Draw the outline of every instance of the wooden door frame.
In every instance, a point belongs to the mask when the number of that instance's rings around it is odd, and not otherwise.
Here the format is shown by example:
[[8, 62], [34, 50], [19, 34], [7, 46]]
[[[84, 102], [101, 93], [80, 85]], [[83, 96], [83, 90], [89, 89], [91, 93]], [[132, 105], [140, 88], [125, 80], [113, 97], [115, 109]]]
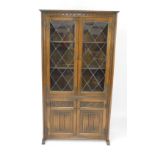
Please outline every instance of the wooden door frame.
[[[78, 65], [78, 95], [83, 96], [107, 96], [107, 88], [109, 84], [108, 85], [108, 80], [109, 74], [108, 76], [108, 70], [110, 66], [110, 57], [111, 49], [111, 45], [110, 41], [111, 43], [112, 27], [112, 18], [111, 16], [109, 17], [81, 17], [79, 20], [79, 48]], [[102, 92], [97, 92], [81, 91], [81, 87], [82, 73], [82, 60], [83, 44], [83, 27], [85, 22], [88, 22], [86, 21], [95, 22], [104, 22], [108, 23], [108, 34], [107, 43], [106, 60], [106, 70], [107, 72], [105, 72], [104, 91]]]
[[[55, 96], [63, 97], [64, 96], [71, 96], [76, 95], [77, 89], [77, 63], [78, 41], [78, 23], [76, 19], [71, 17], [67, 17], [65, 18], [60, 16], [56, 17], [54, 15], [54, 17], [46, 15], [45, 19], [44, 19], [46, 23], [44, 27], [45, 31], [45, 34], [43, 35], [47, 36], [45, 38], [46, 47], [45, 45], [44, 52], [45, 56], [44, 58], [46, 62], [44, 69], [45, 71], [46, 69], [46, 75], [45, 79], [46, 83], [46, 87], [48, 91], [48, 95], [52, 97]], [[75, 39], [74, 46], [74, 64], [73, 87], [73, 91], [51, 91], [50, 88], [50, 25], [51, 21], [73, 21], [75, 23], [74, 34]]]
[[[47, 123], [47, 127], [48, 131], [47, 129], [48, 138], [63, 138], [61, 137], [66, 138], [70, 138], [75, 136], [76, 134], [76, 121], [77, 117], [76, 110], [76, 100], [75, 100], [68, 98], [60, 98], [54, 97], [56, 98], [52, 98], [50, 101], [50, 104], [48, 105], [49, 107], [47, 109], [47, 118], [48, 116]], [[68, 112], [67, 111], [72, 113], [73, 118], [72, 122], [73, 127], [72, 131], [74, 132], [65, 133], [67, 132], [53, 132], [51, 131], [52, 127], [52, 125], [50, 124], [54, 123], [50, 120], [52, 112], [56, 112], [56, 111], [60, 112], [60, 111], [64, 112]], [[61, 107], [54, 106], [56, 107], [52, 106], [51, 107], [51, 103], [54, 102], [59, 102], [59, 101], [63, 103], [64, 102], [72, 102], [73, 104], [73, 106], [65, 107], [67, 106], [59, 106]]]
[[[105, 139], [106, 136], [104, 131], [105, 131], [106, 125], [106, 100], [102, 100], [97, 98], [85, 98], [77, 100], [77, 137], [85, 138], [90, 139], [97, 139], [97, 138], [101, 139]], [[97, 111], [98, 112], [100, 116], [98, 117], [100, 117], [99, 124], [99, 132], [97, 133], [81, 133], [80, 130], [80, 122], [81, 112], [84, 111], [88, 111], [93, 112]], [[93, 104], [99, 103], [103, 105], [104, 106], [103, 108], [93, 107], [80, 107], [80, 105], [82, 102], [89, 103], [95, 103]]]

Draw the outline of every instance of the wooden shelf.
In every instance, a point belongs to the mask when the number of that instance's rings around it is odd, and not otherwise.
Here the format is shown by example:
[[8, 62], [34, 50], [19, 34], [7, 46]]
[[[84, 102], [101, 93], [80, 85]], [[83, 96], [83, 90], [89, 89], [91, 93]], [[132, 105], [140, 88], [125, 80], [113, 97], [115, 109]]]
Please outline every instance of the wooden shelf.
[[72, 67], [52, 67], [49, 69], [75, 69]]
[[83, 69], [87, 70], [85, 69], [92, 70], [105, 70], [105, 68], [81, 68]]
[[85, 44], [104, 44], [108, 42], [106, 42], [82, 42]]
[[74, 43], [74, 41], [52, 41], [51, 39], [51, 43]]

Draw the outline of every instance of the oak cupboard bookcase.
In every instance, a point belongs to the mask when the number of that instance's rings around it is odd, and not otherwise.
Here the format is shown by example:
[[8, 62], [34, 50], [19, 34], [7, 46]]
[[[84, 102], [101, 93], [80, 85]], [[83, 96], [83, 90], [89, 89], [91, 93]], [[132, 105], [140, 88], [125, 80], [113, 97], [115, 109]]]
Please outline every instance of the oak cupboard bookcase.
[[43, 138], [42, 143], [45, 144], [45, 141], [49, 139], [101, 139], [106, 141], [108, 145], [110, 144], [109, 137], [109, 130], [111, 106], [112, 86], [113, 81], [114, 59], [114, 52], [116, 28], [117, 11], [66, 11], [62, 10], [58, 11], [54, 10], [41, 10], [42, 24], [42, 74], [43, 96]]

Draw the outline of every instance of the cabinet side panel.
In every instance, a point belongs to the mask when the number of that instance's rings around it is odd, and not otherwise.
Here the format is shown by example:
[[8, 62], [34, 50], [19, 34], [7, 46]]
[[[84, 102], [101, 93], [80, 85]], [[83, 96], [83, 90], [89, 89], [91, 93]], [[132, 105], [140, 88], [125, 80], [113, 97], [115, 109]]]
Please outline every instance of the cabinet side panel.
[[110, 124], [111, 108], [112, 100], [112, 93], [113, 83], [114, 67], [115, 50], [115, 46], [116, 30], [117, 18], [117, 14], [114, 14], [113, 16], [112, 25], [112, 29], [111, 44], [110, 59], [109, 75], [108, 81], [109, 85], [108, 83], [108, 88], [107, 92], [108, 90], [107, 102], [109, 105], [107, 109], [106, 116], [107, 120], [105, 121], [107, 122], [106, 125], [107, 131], [106, 136], [106, 140], [109, 140], [109, 136]]
[[46, 39], [45, 34], [45, 17], [44, 13], [41, 13], [41, 36], [42, 48], [41, 46], [42, 50], [41, 54], [42, 58], [42, 96], [43, 112], [43, 139], [45, 140], [47, 138], [46, 133], [46, 111], [45, 113], [46, 107], [46, 86], [45, 88], [46, 84], [46, 60], [45, 49], [46, 51], [45, 47], [46, 49], [45, 42], [46, 44], [45, 37]]

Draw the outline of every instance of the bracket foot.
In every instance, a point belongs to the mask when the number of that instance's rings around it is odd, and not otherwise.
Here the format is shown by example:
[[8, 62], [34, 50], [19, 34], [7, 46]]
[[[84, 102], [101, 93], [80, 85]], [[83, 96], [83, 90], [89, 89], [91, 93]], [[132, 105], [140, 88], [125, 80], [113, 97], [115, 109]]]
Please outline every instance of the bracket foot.
[[46, 144], [45, 143], [45, 139], [42, 139], [42, 145]]
[[110, 140], [106, 140], [106, 144], [109, 145], [110, 145]]

